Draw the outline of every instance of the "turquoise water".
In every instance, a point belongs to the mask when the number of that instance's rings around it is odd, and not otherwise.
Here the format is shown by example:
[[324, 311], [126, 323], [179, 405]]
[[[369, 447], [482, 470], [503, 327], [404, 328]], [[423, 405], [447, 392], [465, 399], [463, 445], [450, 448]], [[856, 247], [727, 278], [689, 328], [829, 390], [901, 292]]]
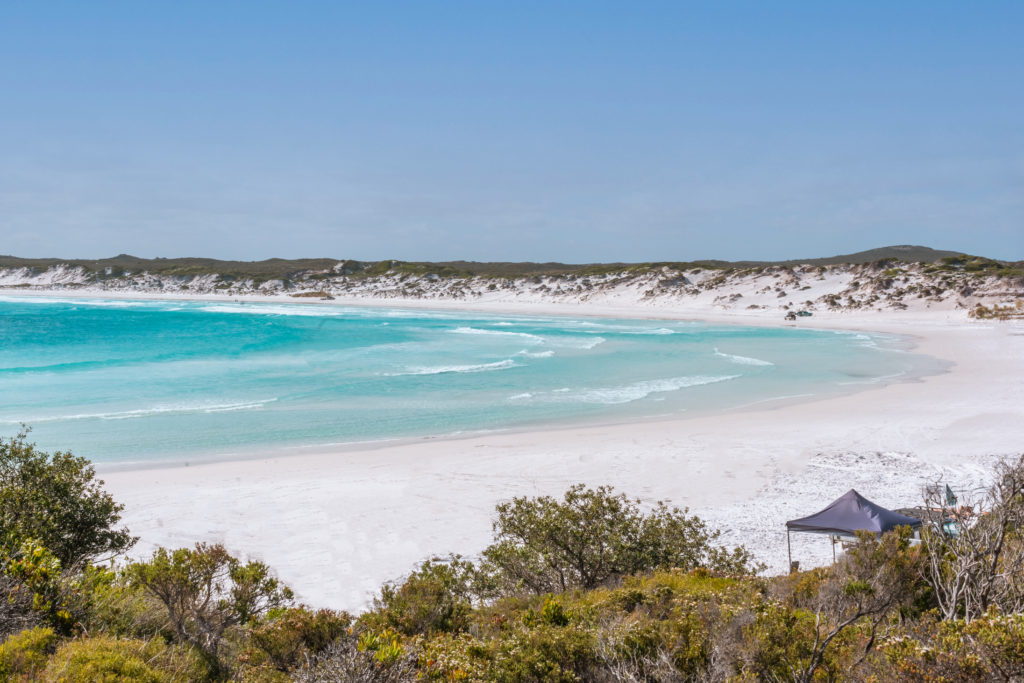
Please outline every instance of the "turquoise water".
[[518, 316], [320, 305], [17, 298], [0, 297], [0, 434], [11, 436], [22, 422], [32, 426], [32, 439], [46, 449], [70, 449], [97, 462], [123, 465], [240, 456], [312, 446], [529, 426], [651, 417], [727, 409], [780, 398], [821, 396], [937, 371], [933, 359], [906, 352], [899, 338], [787, 328], [757, 328], [685, 322]]

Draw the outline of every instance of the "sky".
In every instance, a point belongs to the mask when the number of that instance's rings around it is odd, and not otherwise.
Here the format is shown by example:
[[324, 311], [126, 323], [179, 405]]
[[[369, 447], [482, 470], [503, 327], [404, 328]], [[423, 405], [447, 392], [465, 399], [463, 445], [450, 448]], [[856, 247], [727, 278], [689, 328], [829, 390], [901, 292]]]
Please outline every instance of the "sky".
[[918, 244], [1013, 261], [1024, 257], [1024, 3], [916, 1], [800, 2], [495, 1], [281, 2], [242, 1], [62, 2], [0, 2], [0, 253], [29, 257], [95, 258], [127, 253], [143, 257], [202, 256], [229, 259], [324, 257], [360, 259], [609, 262], [804, 258], [848, 253], [890, 244]]

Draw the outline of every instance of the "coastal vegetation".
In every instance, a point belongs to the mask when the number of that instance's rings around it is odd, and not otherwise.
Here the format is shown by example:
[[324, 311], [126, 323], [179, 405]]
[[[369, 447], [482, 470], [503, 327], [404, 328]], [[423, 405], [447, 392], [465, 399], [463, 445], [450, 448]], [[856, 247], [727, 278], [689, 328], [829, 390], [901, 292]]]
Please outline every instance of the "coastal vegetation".
[[994, 305], [990, 307], [982, 304], [979, 304], [969, 312], [969, 316], [980, 319], [991, 319], [1004, 320], [1024, 318], [1024, 300], [1018, 300], [1012, 305]]
[[322, 258], [300, 259], [269, 259], [261, 261], [227, 261], [205, 258], [164, 258], [146, 259], [124, 254], [104, 259], [25, 258], [0, 255], [0, 268], [26, 268], [37, 272], [58, 266], [81, 269], [100, 278], [115, 278], [130, 273], [145, 273], [183, 277], [215, 274], [232, 279], [255, 278], [262, 280], [290, 279], [305, 273], [336, 273], [347, 276], [374, 277], [390, 272], [417, 275], [432, 273], [442, 276], [513, 278], [561, 275], [601, 275], [617, 272], [645, 272], [667, 267], [682, 270], [697, 267], [715, 269], [747, 268], [772, 266], [860, 264], [889, 260], [911, 263], [942, 263], [947, 266], [971, 263], [984, 263], [986, 268], [999, 268], [1003, 262], [917, 246], [894, 246], [832, 257], [782, 261], [737, 261], [703, 260], [687, 262], [577, 264], [518, 262], [408, 262], [395, 260], [363, 261]]
[[573, 486], [561, 496], [518, 497], [496, 507], [492, 542], [477, 559], [452, 556], [427, 559], [400, 580], [381, 587], [368, 610], [359, 615], [301, 605], [263, 562], [238, 559], [220, 544], [156, 550], [148, 558], [110, 562], [136, 541], [119, 523], [121, 507], [106, 494], [89, 463], [68, 453], [41, 453], [23, 433], [0, 442], [0, 583], [0, 680], [21, 681], [756, 681], [1010, 681], [1024, 675], [1024, 458], [1003, 461], [992, 474], [992, 484], [969, 502], [985, 512], [949, 535], [940, 529], [958, 513], [939, 497], [924, 503], [938, 524], [926, 525], [922, 544], [913, 542], [906, 527], [879, 537], [863, 534], [833, 566], [769, 577], [745, 548], [725, 548], [702, 519], [662, 502], [649, 507], [607, 487]]
[[0, 287], [21, 291], [41, 290], [142, 293], [168, 295], [242, 297], [283, 296], [329, 300], [341, 297], [388, 300], [518, 301], [543, 302], [621, 301], [624, 296], [645, 304], [686, 302], [720, 309], [775, 310], [782, 316], [792, 310], [903, 310], [913, 305], [926, 308], [939, 304], [970, 312], [976, 317], [1003, 317], [1003, 311], [1024, 299], [1024, 264], [911, 246], [896, 246], [828, 258], [769, 262], [735, 262], [715, 261], [587, 264], [371, 261], [324, 259], [272, 259], [255, 262], [221, 261], [201, 258], [143, 259], [127, 255], [97, 260], [25, 259], [0, 255]]

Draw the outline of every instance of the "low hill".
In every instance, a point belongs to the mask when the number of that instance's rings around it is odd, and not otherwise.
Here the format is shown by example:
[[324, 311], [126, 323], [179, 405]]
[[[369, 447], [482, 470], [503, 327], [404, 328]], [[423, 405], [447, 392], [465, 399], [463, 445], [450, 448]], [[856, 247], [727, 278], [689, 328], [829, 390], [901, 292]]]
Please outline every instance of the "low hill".
[[661, 267], [669, 267], [680, 270], [693, 267], [722, 268], [808, 264], [812, 265], [861, 264], [884, 260], [912, 263], [934, 263], [942, 259], [963, 256], [960, 252], [936, 250], [922, 246], [898, 245], [831, 257], [774, 261], [740, 261], [702, 260], [687, 262], [574, 264], [559, 263], [450, 261], [446, 262], [362, 261], [325, 258], [285, 259], [276, 258], [259, 261], [228, 261], [199, 257], [145, 259], [125, 254], [103, 259], [22, 258], [13, 256], [0, 256], [0, 268], [26, 268], [36, 272], [58, 266], [82, 269], [87, 272], [117, 277], [129, 273], [147, 272], [155, 275], [180, 276], [218, 275], [237, 279], [252, 278], [260, 280], [287, 279], [312, 271], [332, 271], [352, 276], [374, 276], [393, 271], [421, 274], [431, 273], [441, 276], [524, 277], [577, 274], [594, 275], [615, 272], [648, 270]]

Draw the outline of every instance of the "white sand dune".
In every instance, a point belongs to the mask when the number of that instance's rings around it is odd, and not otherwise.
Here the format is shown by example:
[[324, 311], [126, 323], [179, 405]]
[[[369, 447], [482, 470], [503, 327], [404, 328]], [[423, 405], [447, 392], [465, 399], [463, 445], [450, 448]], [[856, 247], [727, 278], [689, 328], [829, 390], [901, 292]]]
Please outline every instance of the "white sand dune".
[[[125, 522], [142, 539], [134, 554], [145, 555], [157, 545], [182, 546], [201, 540], [224, 542], [234, 553], [266, 560], [310, 604], [356, 610], [364, 606], [382, 582], [400, 577], [426, 556], [451, 552], [475, 555], [489, 542], [494, 504], [517, 495], [558, 494], [572, 483], [607, 484], [649, 502], [664, 498], [699, 513], [724, 531], [726, 542], [747, 544], [774, 571], [783, 571], [786, 560], [784, 520], [816, 511], [851, 487], [884, 506], [919, 503], [921, 487], [942, 477], [956, 488], [982, 482], [994, 457], [1024, 451], [1024, 324], [970, 321], [962, 310], [922, 310], [817, 314], [798, 325], [911, 335], [917, 351], [955, 362], [950, 372], [916, 381], [864, 387], [859, 393], [821, 400], [804, 398], [759, 404], [719, 415], [645, 422], [421, 440], [388, 445], [294, 451], [292, 455], [178, 467], [103, 472], [109, 490], [126, 505]], [[474, 302], [473, 308], [503, 312], [703, 319], [744, 324], [784, 324], [776, 311], [724, 312], [714, 307], [664, 303], [659, 305]], [[793, 538], [794, 556], [806, 566], [831, 559], [828, 540], [813, 536]], [[466, 302], [395, 301], [394, 305], [466, 308]], [[379, 301], [351, 300], [335, 302], [379, 305]]]

